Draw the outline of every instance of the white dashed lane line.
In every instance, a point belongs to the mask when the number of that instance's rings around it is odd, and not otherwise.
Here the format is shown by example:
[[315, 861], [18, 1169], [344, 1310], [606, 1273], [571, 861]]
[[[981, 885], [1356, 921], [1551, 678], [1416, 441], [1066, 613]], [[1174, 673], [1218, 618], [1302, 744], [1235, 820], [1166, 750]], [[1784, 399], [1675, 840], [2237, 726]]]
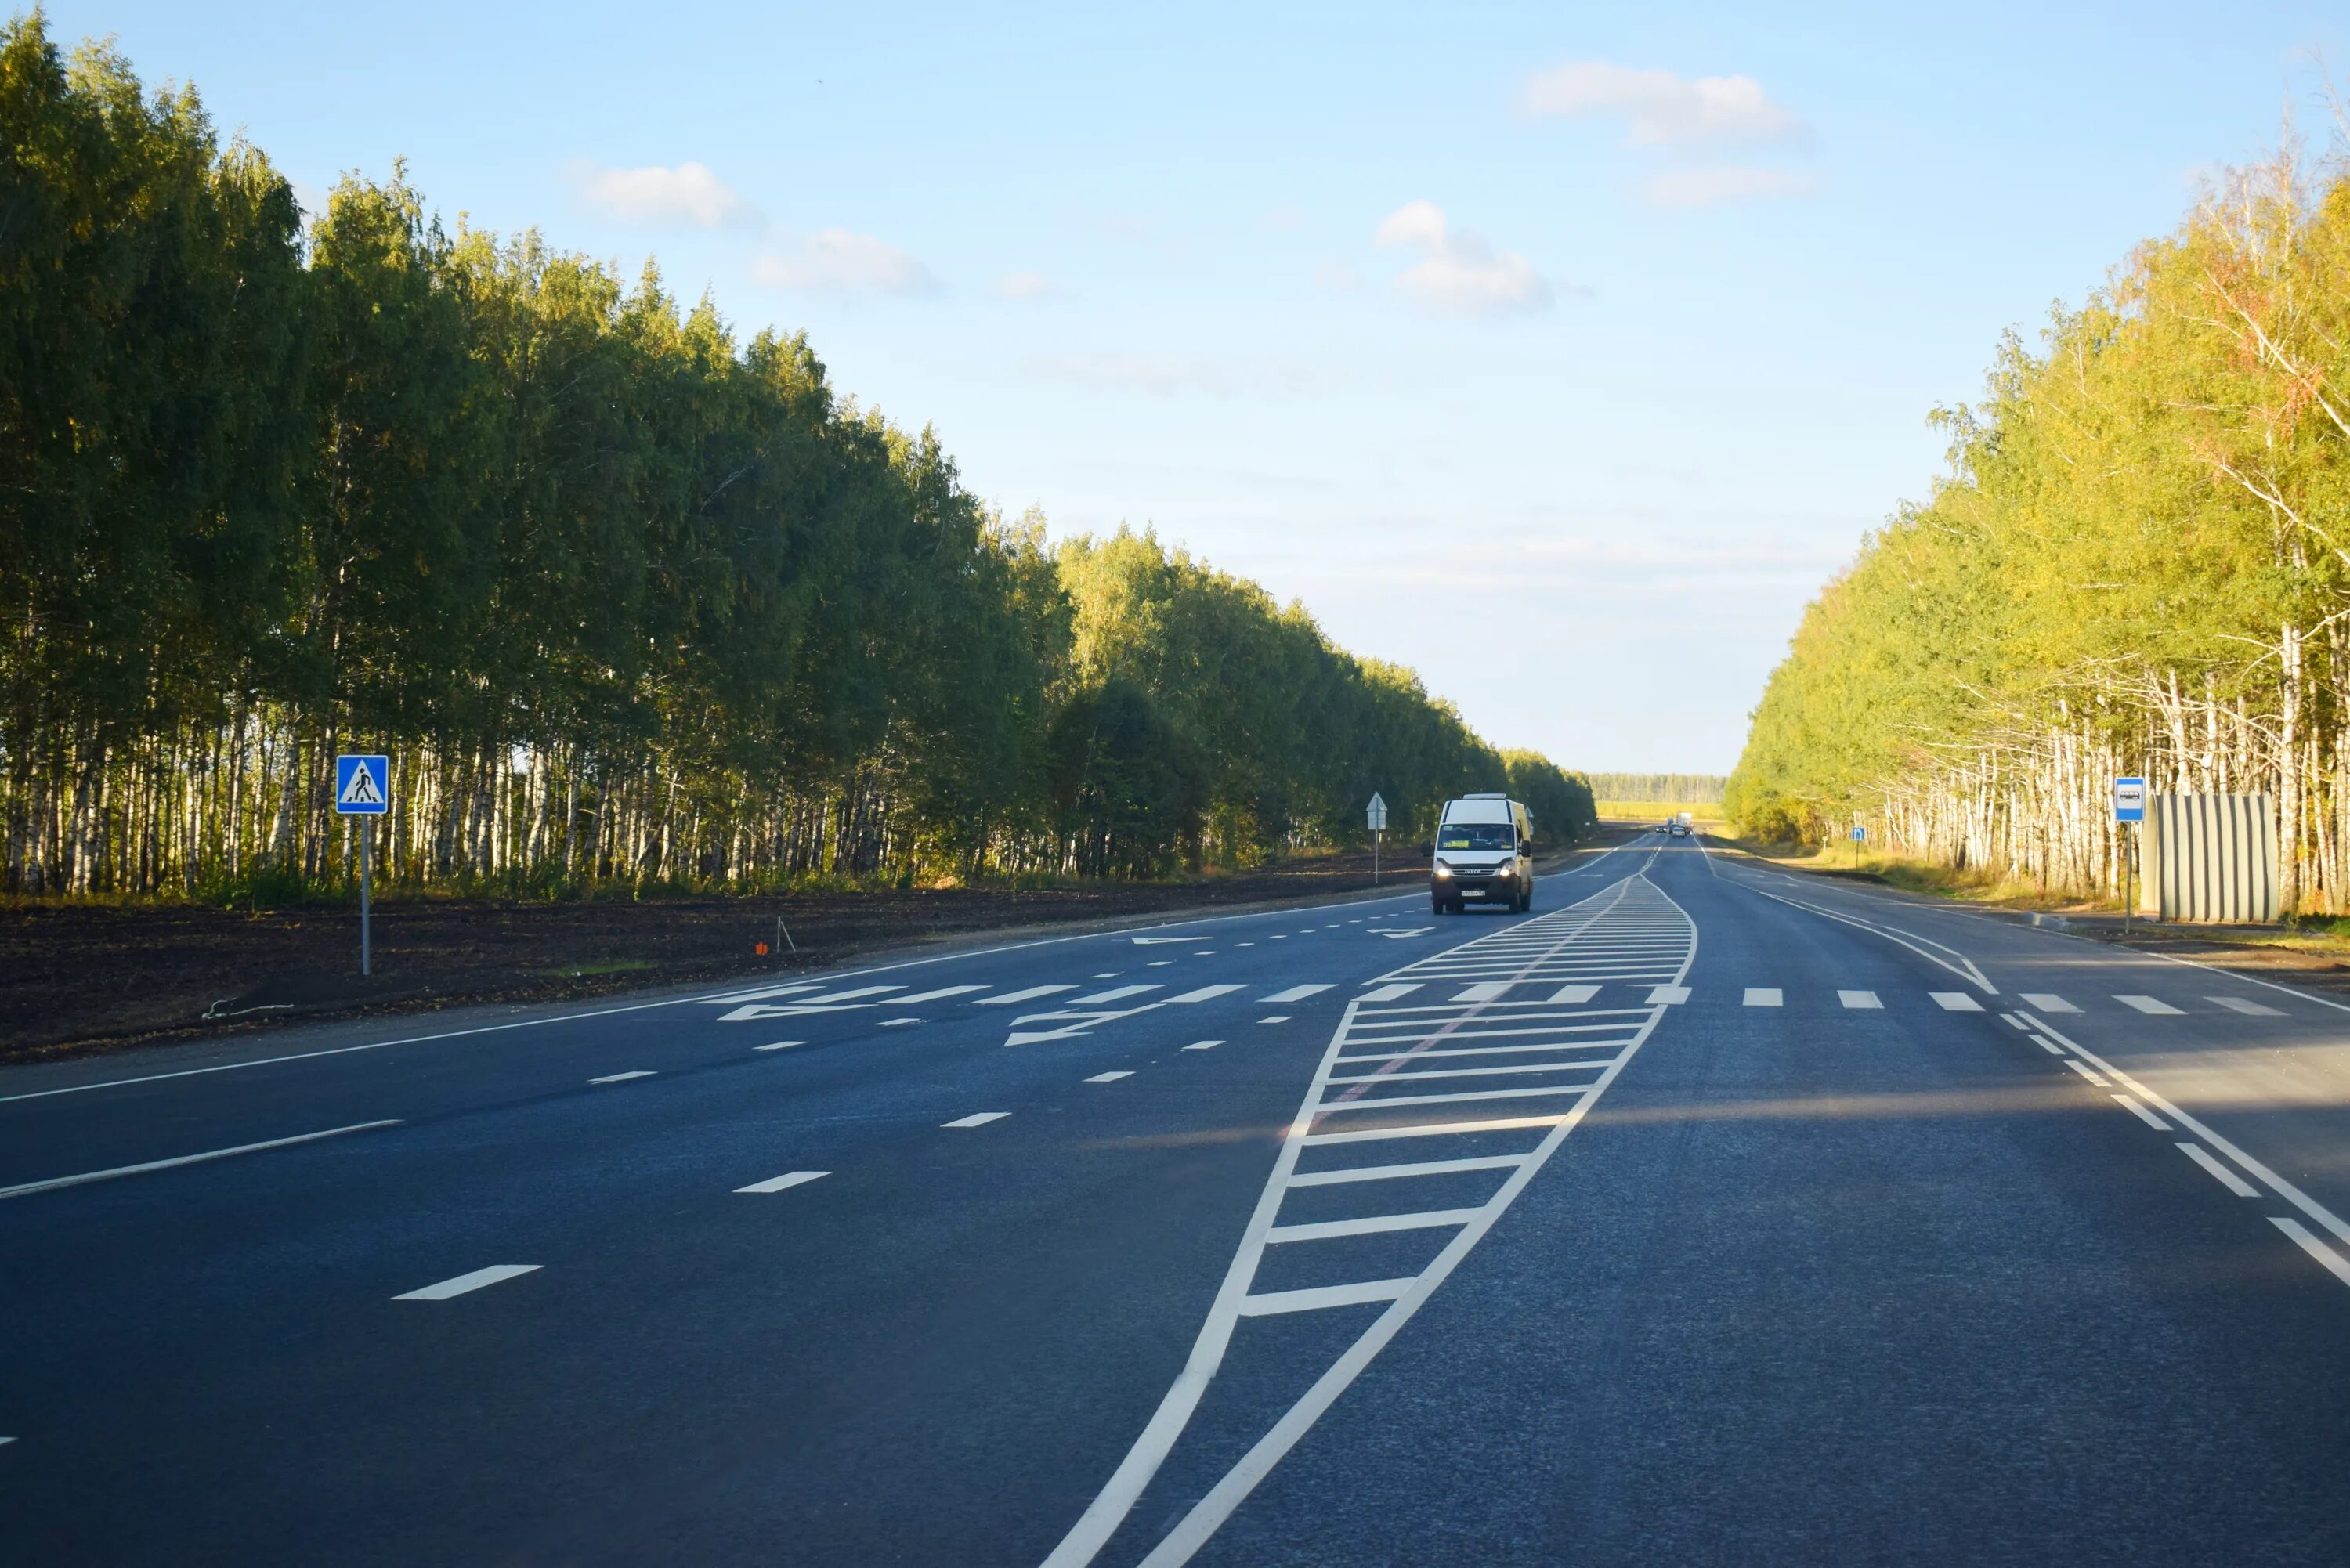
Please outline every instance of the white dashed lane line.
[[1848, 1010], [1881, 1010], [1882, 1003], [1875, 992], [1863, 990], [1838, 990], [1837, 994], [1842, 1006]]
[[1270, 1015], [1258, 1020], [1259, 1024], [1275, 1024], [1284, 1023], [1290, 1021], [1290, 1015]]
[[734, 1189], [736, 1193], [752, 1194], [770, 1194], [778, 1192], [824, 1178], [832, 1173], [826, 1171], [803, 1171], [791, 1172]]
[[540, 1270], [542, 1265], [500, 1264], [486, 1267], [410, 1292], [394, 1296], [393, 1300], [441, 1301], [452, 1298]]
[[2222, 1165], [2199, 1144], [2181, 1141], [2176, 1146], [2201, 1168], [2238, 1198], [2255, 1198], [2261, 1195], [2258, 1190], [2228, 1168]]
[[1084, 1081], [1090, 1084], [1108, 1084], [1132, 1076], [1133, 1073], [1128, 1070], [1117, 1070], [1101, 1073], [1088, 1077]]
[[754, 1047], [755, 1052], [771, 1052], [793, 1048], [806, 1044], [805, 1040], [785, 1040]]
[[2271, 1222], [2293, 1241], [2309, 1255], [2346, 1285], [2350, 1285], [2350, 1264], [2295, 1219], [2272, 1216]]
[[1272, 1003], [1284, 1003], [1299, 1002], [1335, 988], [1329, 984], [1300, 984], [1266, 996], [1261, 1000]]
[[2241, 1014], [2251, 1016], [2282, 1017], [2286, 1015], [2280, 1010], [2235, 996], [2214, 995], [2204, 999]]
[[922, 1021], [920, 1017], [905, 1016], [879, 1021], [877, 1026], [886, 1028], [920, 1024]]
[[1775, 988], [1745, 988], [1743, 995], [1742, 1005], [1746, 1007], [1777, 1008], [1783, 1006], [1783, 997], [1782, 990]]
[[1074, 990], [1076, 986], [1068, 984], [1047, 984], [1030, 987], [1023, 990], [975, 999], [973, 1005], [991, 1006], [1008, 1005]]
[[656, 1075], [652, 1070], [634, 1070], [590, 1079], [588, 1083], [592, 1085], [608, 1085]]
[[2068, 1056], [2064, 1058], [2064, 1064], [2090, 1083], [2100, 1087], [2107, 1086], [2109, 1081], [2101, 1075]]
[[1944, 1011], [1962, 1012], [1980, 1012], [1984, 1010], [1972, 995], [1962, 992], [1931, 992], [1929, 996]]
[[2080, 1009], [2062, 996], [2052, 993], [2022, 993], [2022, 1000], [2040, 1012], [2058, 1013], [2078, 1013]]
[[2167, 1123], [2129, 1095], [2116, 1093], [2111, 1097], [2155, 1130], [2166, 1132], [2173, 1130]]
[[1216, 984], [1203, 987], [1167, 999], [1171, 1003], [1195, 1003], [1204, 1002], [1242, 990], [1242, 986], [1235, 984]]
[[941, 1125], [944, 1128], [957, 1129], [978, 1127], [1006, 1117], [1011, 1114], [1003, 1112], [983, 1112], [972, 1114]]
[[1222, 1044], [1221, 1039], [1201, 1040], [1185, 1045], [1180, 1048], [1187, 1051], [1203, 1051], [1211, 1049]]
[[1164, 988], [1157, 984], [1146, 983], [1110, 988], [1103, 991], [1071, 999], [1069, 1005], [1077, 1006], [1108, 1003]]

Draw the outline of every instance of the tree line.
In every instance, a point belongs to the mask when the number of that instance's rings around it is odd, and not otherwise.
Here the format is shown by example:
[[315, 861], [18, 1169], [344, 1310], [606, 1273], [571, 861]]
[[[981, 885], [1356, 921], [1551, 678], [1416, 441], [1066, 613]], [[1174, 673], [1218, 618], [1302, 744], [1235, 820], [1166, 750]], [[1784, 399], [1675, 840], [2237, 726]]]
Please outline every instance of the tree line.
[[809, 877], [1149, 877], [1363, 842], [1362, 805], [1378, 789], [1407, 832], [1454, 793], [1508, 786], [1563, 840], [1591, 820], [1589, 786], [1537, 755], [1497, 753], [1409, 672], [1336, 649], [1304, 611], [1133, 530], [1049, 545], [1038, 515], [1006, 521], [968, 492], [931, 431], [910, 432], [837, 391], [804, 335], [736, 337], [709, 298], [681, 303], [650, 265], [633, 284], [541, 238], [444, 229], [404, 176], [343, 179], [311, 222], [259, 150], [218, 139], [192, 88], [151, 94], [110, 48], [59, 49], [37, 12], [0, 30], [0, 879], [11, 894], [192, 894], [344, 884], [356, 843], [329, 797], [338, 751], [389, 752], [395, 799], [377, 845], [384, 875], [406, 883], [545, 893], [603, 884], [766, 888]]
[[1591, 773], [1587, 776], [1597, 799], [1610, 802], [1637, 803], [1720, 804], [1726, 781], [1722, 775], [1669, 774]]
[[2222, 178], [2169, 235], [2140, 244], [2077, 309], [2058, 308], [2035, 342], [2005, 337], [1979, 405], [1935, 412], [1950, 439], [1948, 470], [1925, 502], [1900, 509], [1808, 609], [1758, 709], [1727, 800], [1741, 823], [1764, 836], [1817, 840], [1860, 819], [1896, 851], [2085, 895], [2119, 888], [2121, 849], [2107, 800], [2113, 776], [2142, 773], [2155, 792], [2268, 793], [2279, 813], [2286, 907], [2335, 911], [2350, 904], [2350, 162], [2324, 160], [2287, 153]]

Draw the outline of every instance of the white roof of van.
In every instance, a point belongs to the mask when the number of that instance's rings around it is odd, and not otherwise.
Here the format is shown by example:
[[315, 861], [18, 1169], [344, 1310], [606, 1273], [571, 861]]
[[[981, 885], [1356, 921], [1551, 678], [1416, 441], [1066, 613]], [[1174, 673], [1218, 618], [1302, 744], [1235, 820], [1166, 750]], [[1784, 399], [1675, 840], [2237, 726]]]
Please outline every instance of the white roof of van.
[[1506, 823], [1513, 820], [1509, 797], [1498, 794], [1469, 795], [1447, 804], [1442, 819], [1447, 822]]

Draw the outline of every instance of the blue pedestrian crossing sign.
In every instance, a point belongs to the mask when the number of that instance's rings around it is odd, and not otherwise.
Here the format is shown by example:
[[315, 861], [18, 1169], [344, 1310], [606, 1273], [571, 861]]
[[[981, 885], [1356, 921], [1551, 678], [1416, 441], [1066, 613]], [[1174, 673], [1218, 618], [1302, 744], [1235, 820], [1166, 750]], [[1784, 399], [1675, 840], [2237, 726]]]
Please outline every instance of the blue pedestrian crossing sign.
[[389, 758], [384, 754], [343, 754], [337, 756], [336, 812], [342, 815], [382, 815], [388, 811], [389, 791]]

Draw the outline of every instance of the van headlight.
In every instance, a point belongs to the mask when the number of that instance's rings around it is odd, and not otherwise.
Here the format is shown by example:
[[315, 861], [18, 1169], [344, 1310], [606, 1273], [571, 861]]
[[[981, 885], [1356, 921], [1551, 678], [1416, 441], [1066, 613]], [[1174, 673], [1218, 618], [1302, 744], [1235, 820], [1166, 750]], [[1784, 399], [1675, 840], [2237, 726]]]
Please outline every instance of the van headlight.
[[1511, 879], [1514, 874], [1514, 867], [1507, 862], [1493, 867], [1493, 875], [1500, 879]]
[[1433, 873], [1435, 877], [1441, 878], [1450, 877], [1452, 874], [1451, 866], [1440, 860], [1435, 862]]

